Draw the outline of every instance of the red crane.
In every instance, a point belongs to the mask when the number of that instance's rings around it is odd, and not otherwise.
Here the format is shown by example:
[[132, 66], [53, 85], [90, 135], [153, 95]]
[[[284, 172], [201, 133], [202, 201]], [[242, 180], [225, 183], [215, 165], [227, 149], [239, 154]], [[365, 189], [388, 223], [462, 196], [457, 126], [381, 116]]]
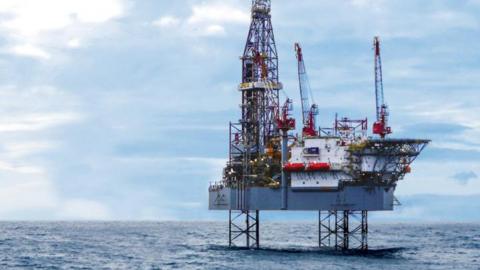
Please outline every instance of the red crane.
[[380, 50], [380, 44], [379, 37], [374, 37], [374, 48], [375, 62], [374, 66], [375, 70], [375, 83], [376, 105], [376, 121], [373, 125], [373, 133], [379, 135], [383, 139], [388, 134], [392, 133], [391, 129], [388, 125], [388, 118], [389, 114], [387, 105], [385, 105], [383, 88], [382, 69]]
[[[307, 75], [303, 56], [302, 49], [299, 43], [295, 43], [295, 48], [298, 65], [298, 75], [300, 92], [302, 104], [303, 129], [302, 132], [303, 136], [318, 136], [318, 132], [316, 129], [316, 116], [318, 113], [318, 106], [313, 102], [313, 98], [308, 95], [312, 96], [312, 94]], [[312, 105], [310, 105], [310, 97], [312, 100]]]

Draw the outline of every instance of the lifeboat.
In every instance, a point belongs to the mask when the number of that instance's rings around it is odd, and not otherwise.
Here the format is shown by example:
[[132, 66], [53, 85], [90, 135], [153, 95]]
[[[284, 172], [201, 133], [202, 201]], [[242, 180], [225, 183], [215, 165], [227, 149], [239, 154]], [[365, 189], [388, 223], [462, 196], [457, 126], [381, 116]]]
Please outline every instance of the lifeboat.
[[323, 171], [330, 170], [330, 165], [329, 163], [321, 162], [312, 162], [314, 163], [309, 163], [306, 169], [308, 171]]
[[294, 172], [303, 171], [305, 168], [305, 164], [303, 163], [286, 163], [283, 167], [283, 168], [285, 171]]

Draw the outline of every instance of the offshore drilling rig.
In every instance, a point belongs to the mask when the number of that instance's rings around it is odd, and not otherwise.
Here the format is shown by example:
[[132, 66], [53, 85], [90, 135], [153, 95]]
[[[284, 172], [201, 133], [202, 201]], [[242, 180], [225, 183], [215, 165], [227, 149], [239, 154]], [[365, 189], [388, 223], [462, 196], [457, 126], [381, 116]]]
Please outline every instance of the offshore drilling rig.
[[260, 247], [260, 224], [259, 215], [262, 210], [318, 211], [318, 245], [342, 250], [349, 249], [368, 249], [368, 211], [381, 211], [392, 210], [396, 201], [394, 193], [398, 181], [411, 171], [410, 165], [430, 140], [386, 138], [392, 131], [388, 124], [388, 108], [384, 101], [379, 37], [374, 38], [376, 120], [373, 125], [373, 135], [369, 137], [367, 119], [336, 118], [332, 128], [317, 128], [316, 121], [318, 106], [313, 102], [301, 45], [295, 43], [302, 110], [302, 132], [300, 136], [290, 134], [297, 124], [291, 116], [292, 102], [289, 98], [280, 105], [279, 92], [283, 86], [279, 80], [278, 67], [278, 58], [271, 19], [271, 0], [252, 0], [251, 23], [242, 58], [242, 80], [238, 89], [241, 94], [241, 120], [236, 123], [230, 123], [229, 134], [229, 158], [223, 173], [223, 179], [209, 186], [209, 210], [227, 210], [229, 214], [229, 246]]

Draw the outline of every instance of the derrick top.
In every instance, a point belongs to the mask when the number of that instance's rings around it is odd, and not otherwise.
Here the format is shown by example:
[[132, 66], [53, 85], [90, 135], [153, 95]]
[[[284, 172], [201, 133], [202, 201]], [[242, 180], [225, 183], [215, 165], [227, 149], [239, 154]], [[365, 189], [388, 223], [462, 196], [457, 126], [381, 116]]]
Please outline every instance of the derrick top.
[[[252, 14], [249, 32], [247, 38], [243, 54], [241, 58], [242, 62], [242, 83], [262, 82], [266, 81], [279, 85], [278, 72], [278, 57], [271, 20], [270, 9], [271, 11], [271, 0], [252, 0]], [[278, 90], [278, 87], [274, 87], [274, 90]]]
[[255, 17], [261, 15], [270, 15], [271, 5], [271, 0], [252, 0], [252, 17]]
[[374, 44], [375, 56], [378, 56], [376, 57], [380, 56], [380, 43], [379, 38], [380, 37], [376, 36], [374, 38]]

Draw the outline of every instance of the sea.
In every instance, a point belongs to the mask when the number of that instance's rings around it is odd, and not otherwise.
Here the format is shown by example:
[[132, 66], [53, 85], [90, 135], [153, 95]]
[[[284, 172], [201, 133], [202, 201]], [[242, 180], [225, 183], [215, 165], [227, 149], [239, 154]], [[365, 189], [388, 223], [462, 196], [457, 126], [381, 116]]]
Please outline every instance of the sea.
[[321, 250], [317, 248], [318, 242], [317, 228], [315, 222], [265, 222], [261, 224], [261, 249], [255, 250], [228, 247], [228, 226], [226, 222], [2, 222], [0, 226], [0, 269], [258, 269], [402, 269], [480, 269], [480, 224], [369, 224], [369, 252], [338, 252], [330, 250]]

